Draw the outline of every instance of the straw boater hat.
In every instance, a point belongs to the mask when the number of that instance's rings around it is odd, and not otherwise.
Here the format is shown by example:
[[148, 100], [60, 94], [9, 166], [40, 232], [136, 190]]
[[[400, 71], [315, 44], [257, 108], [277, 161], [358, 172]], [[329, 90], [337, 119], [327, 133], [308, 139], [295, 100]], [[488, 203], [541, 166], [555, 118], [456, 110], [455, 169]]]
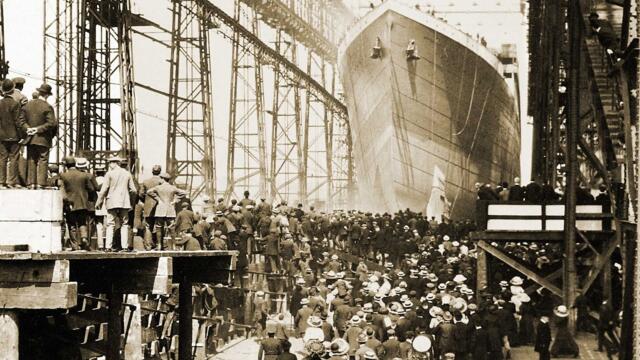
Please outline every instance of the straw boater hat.
[[502, 287], [508, 287], [509, 285], [507, 281], [503, 280], [504, 281], [500, 281], [499, 285]]
[[445, 312], [444, 312], [443, 316], [443, 320], [447, 321], [451, 321], [453, 318], [452, 314], [448, 311], [447, 311]]
[[418, 335], [413, 339], [412, 344], [413, 349], [418, 353], [425, 353], [431, 349], [432, 345], [431, 339], [427, 336], [423, 335]]
[[369, 360], [378, 360], [378, 358], [375, 352], [371, 350], [367, 351], [366, 351], [364, 355], [364, 359]]
[[569, 313], [567, 307], [564, 305], [559, 305], [559, 306], [555, 308], [553, 312], [557, 317], [564, 318], [569, 316]]
[[347, 341], [341, 338], [334, 340], [331, 344], [330, 352], [330, 356], [341, 356], [346, 355], [350, 347]]
[[413, 302], [409, 300], [405, 300], [407, 301], [402, 302], [402, 306], [406, 309], [408, 309], [412, 308], [414, 304], [413, 303]]
[[310, 316], [307, 320], [307, 324], [311, 327], [317, 328], [322, 326], [322, 320], [320, 317], [316, 316]]
[[308, 341], [305, 345], [305, 351], [311, 355], [313, 354], [322, 355], [325, 353], [325, 348], [322, 342], [316, 339]]
[[365, 303], [362, 308], [363, 312], [368, 313], [372, 313], [373, 311], [373, 307], [371, 303]]
[[325, 278], [329, 280], [333, 280], [337, 279], [337, 277], [336, 273], [332, 270], [328, 272], [324, 275]]
[[436, 299], [436, 298], [435, 294], [431, 293], [429, 293], [428, 295], [427, 293], [426, 300], [428, 301], [432, 301]]
[[510, 281], [510, 284], [514, 286], [519, 286], [523, 285], [523, 279], [518, 276], [514, 276]]
[[437, 306], [434, 306], [430, 308], [429, 311], [430, 316], [434, 318], [438, 316], [438, 315], [442, 315], [443, 312], [441, 308]]
[[349, 324], [353, 325], [351, 326], [356, 326], [360, 324], [361, 320], [361, 319], [358, 315], [354, 315], [349, 321]]
[[452, 309], [457, 310], [462, 313], [466, 312], [467, 308], [467, 302], [462, 298], [455, 298], [451, 303], [451, 305]]
[[453, 279], [454, 282], [458, 284], [460, 284], [464, 283], [467, 279], [464, 275], [460, 274], [457, 274]]

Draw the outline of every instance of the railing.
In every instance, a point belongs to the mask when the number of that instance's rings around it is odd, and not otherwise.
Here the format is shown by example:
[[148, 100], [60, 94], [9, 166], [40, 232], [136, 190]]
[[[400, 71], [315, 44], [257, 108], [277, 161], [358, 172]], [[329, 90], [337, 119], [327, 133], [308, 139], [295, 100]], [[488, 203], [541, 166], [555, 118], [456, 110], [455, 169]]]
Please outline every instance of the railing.
[[[543, 203], [509, 202], [477, 201], [476, 218], [478, 226], [487, 231], [564, 231], [565, 204], [559, 202]], [[580, 231], [592, 232], [597, 231], [605, 231], [610, 229], [612, 216], [610, 212], [610, 207], [600, 204], [576, 205], [576, 228]]]

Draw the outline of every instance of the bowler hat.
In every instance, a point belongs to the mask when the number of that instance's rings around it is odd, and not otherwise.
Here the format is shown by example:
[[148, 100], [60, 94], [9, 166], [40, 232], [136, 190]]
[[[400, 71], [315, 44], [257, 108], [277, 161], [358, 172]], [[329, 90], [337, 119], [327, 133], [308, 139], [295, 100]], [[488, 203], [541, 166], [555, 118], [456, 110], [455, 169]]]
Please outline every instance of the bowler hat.
[[40, 86], [40, 87], [36, 89], [37, 91], [44, 95], [52, 95], [52, 87], [49, 85], [45, 83]]

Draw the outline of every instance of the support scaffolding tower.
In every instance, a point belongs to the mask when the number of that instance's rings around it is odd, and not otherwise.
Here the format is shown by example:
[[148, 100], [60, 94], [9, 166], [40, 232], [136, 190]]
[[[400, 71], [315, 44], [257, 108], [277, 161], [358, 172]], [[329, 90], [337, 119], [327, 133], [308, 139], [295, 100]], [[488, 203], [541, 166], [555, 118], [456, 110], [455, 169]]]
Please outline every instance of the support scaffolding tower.
[[205, 9], [199, 5], [197, 1], [185, 0], [173, 0], [170, 72], [170, 86], [168, 122], [168, 139], [166, 159], [167, 172], [176, 180], [177, 185], [188, 190], [192, 200], [202, 195], [210, 197], [215, 196], [215, 166], [212, 116], [210, 60], [208, 30], [218, 26], [209, 20]]

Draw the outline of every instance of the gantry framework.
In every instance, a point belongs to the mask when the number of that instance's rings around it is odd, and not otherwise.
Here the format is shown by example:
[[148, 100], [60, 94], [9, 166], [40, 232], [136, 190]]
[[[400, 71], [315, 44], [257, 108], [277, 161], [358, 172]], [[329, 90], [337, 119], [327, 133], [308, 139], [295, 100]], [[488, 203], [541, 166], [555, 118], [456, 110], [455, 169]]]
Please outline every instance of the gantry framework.
[[215, 196], [215, 152], [213, 136], [210, 60], [208, 33], [215, 25], [203, 15], [204, 9], [195, 1], [183, 1], [173, 0], [172, 40], [171, 44], [169, 112], [167, 136], [168, 140], [166, 157], [167, 171], [176, 178], [176, 183], [190, 190], [191, 197], [196, 198], [202, 194], [211, 197]]
[[[530, 92], [530, 114], [534, 119], [533, 178], [564, 190], [566, 202], [565, 229], [562, 237], [565, 252], [562, 297], [565, 304], [573, 305], [576, 289], [588, 292], [597, 278], [601, 279], [604, 296], [611, 298], [612, 255], [622, 257], [624, 272], [624, 297], [630, 299], [633, 284], [635, 244], [633, 230], [637, 221], [637, 143], [637, 101], [632, 93], [637, 87], [637, 40], [630, 36], [631, 1], [615, 4], [603, 1], [586, 2], [573, 0], [564, 5], [560, 2], [548, 0], [536, 0], [529, 3]], [[576, 229], [576, 194], [580, 186], [588, 192], [603, 185], [612, 198], [610, 216], [616, 221], [616, 236], [594, 243]], [[592, 11], [610, 23], [620, 40], [607, 51], [591, 28], [587, 18]], [[581, 247], [588, 248], [594, 257], [592, 268], [587, 278], [581, 280], [577, 275], [576, 251]], [[628, 321], [622, 331], [630, 330]]]
[[[55, 105], [60, 125], [56, 148], [56, 157], [59, 161], [66, 154], [86, 156], [94, 166], [104, 166], [106, 157], [116, 154], [126, 157], [131, 170], [137, 170], [137, 152], [132, 41], [131, 28], [139, 24], [132, 23], [129, 0], [44, 0], [45, 22], [44, 34], [45, 40], [43, 78], [57, 86]], [[114, 128], [113, 117], [120, 119], [120, 125]]]
[[[228, 198], [239, 198], [244, 190], [273, 199], [333, 205], [345, 203], [354, 180], [349, 124], [336, 69], [337, 43], [350, 19], [346, 7], [335, 1], [235, 1], [232, 13], [224, 11], [209, 0], [171, 1], [172, 28], [167, 29], [130, 12], [128, 0], [45, 0], [45, 33], [44, 78], [56, 85], [56, 109], [60, 122], [60, 136], [57, 141], [56, 160], [69, 153], [86, 155], [96, 163], [102, 162], [105, 155], [121, 149], [134, 162], [136, 151], [135, 107], [134, 88], [139, 87], [168, 97], [166, 167], [179, 185], [189, 190], [192, 197], [224, 195]], [[213, 30], [232, 44], [232, 62], [226, 176], [226, 184], [216, 187], [210, 43]], [[131, 34], [137, 34], [167, 47], [171, 51], [168, 91], [134, 82]], [[141, 26], [153, 26], [150, 32], [138, 30]], [[170, 40], [161, 38], [158, 33], [170, 36]], [[120, 109], [119, 117], [115, 111], [117, 105]]]

